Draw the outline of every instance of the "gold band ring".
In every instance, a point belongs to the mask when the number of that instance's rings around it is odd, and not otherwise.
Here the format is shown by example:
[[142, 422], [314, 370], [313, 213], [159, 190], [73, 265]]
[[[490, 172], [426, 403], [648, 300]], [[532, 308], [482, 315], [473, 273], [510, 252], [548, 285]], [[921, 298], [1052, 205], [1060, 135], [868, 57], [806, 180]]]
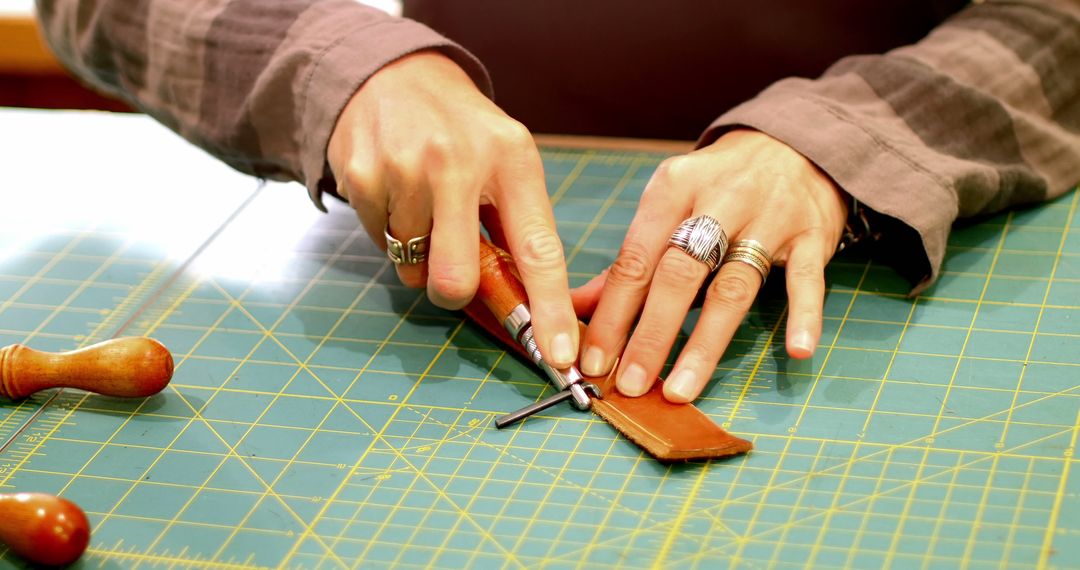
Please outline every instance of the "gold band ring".
[[747, 240], [740, 240], [733, 243], [724, 257], [723, 263], [734, 262], [744, 263], [753, 267], [761, 275], [763, 285], [766, 280], [771, 268], [771, 256], [768, 250], [759, 241], [749, 239]]

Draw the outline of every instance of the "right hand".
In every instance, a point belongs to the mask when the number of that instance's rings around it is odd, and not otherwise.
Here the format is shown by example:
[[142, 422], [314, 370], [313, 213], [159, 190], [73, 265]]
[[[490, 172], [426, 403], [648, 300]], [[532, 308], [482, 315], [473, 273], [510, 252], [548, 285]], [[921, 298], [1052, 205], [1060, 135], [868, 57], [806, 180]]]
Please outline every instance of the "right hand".
[[536, 337], [549, 364], [562, 369], [576, 361], [579, 332], [570, 299], [566, 267], [546, 188], [540, 155], [527, 129], [485, 98], [465, 72], [450, 59], [434, 51], [422, 51], [401, 58], [378, 71], [352, 96], [335, 125], [327, 150], [328, 163], [338, 183], [338, 193], [354, 207], [368, 235], [385, 249], [384, 229], [401, 242], [430, 233], [430, 247], [426, 263], [397, 266], [398, 275], [405, 286], [425, 287], [432, 302], [445, 309], [460, 309], [470, 301], [478, 288], [479, 270], [480, 206], [495, 207], [510, 249], [529, 297]]

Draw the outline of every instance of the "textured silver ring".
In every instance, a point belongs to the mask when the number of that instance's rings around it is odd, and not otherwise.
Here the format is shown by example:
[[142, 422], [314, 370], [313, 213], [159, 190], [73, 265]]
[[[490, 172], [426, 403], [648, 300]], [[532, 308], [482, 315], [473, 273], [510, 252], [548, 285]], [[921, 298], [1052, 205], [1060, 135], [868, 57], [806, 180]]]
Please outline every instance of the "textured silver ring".
[[717, 268], [727, 249], [727, 237], [720, 224], [717, 220], [707, 215], [702, 215], [686, 219], [678, 226], [669, 239], [669, 245], [679, 249], [691, 257], [703, 263], [708, 267], [710, 272]]
[[387, 226], [384, 231], [387, 247], [387, 255], [392, 262], [397, 265], [413, 265], [422, 263], [426, 260], [430, 245], [430, 234], [428, 234], [410, 239], [404, 243], [391, 235]]
[[723, 263], [734, 262], [740, 262], [751, 266], [758, 271], [762, 278], [763, 285], [771, 269], [771, 255], [766, 247], [757, 240], [740, 240], [733, 243], [723, 259]]

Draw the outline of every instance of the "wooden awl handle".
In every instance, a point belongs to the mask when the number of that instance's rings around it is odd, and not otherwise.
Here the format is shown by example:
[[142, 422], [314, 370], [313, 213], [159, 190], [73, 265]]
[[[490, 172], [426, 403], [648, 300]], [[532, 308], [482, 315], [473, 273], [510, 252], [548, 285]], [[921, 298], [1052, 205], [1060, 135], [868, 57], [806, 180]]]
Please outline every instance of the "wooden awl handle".
[[0, 349], [0, 398], [21, 399], [48, 388], [71, 387], [109, 396], [138, 398], [153, 395], [164, 389], [172, 377], [173, 363], [171, 353], [160, 343], [147, 337], [124, 337], [110, 340], [74, 351], [59, 353], [42, 352], [17, 344]]
[[72, 502], [54, 496], [42, 494], [21, 493], [12, 495], [0, 494], [0, 543], [5, 544], [16, 554], [35, 564], [54, 566], [65, 565], [75, 562], [87, 548], [90, 536], [90, 525], [83, 511]]

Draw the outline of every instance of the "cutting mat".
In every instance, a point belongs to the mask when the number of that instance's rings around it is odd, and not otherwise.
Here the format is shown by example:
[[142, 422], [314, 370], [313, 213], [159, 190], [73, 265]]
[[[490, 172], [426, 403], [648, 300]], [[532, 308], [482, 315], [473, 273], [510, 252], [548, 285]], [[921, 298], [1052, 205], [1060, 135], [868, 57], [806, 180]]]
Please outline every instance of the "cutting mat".
[[[881, 264], [848, 255], [831, 265], [823, 344], [811, 362], [782, 358], [784, 302], [779, 278], [745, 321], [699, 405], [712, 417], [756, 445], [751, 455], [723, 461], [661, 466], [602, 423], [566, 407], [502, 432], [491, 428], [492, 417], [549, 393], [543, 379], [455, 315], [432, 307], [419, 293], [396, 285], [392, 268], [368, 242], [344, 206], [318, 215], [295, 186], [258, 183], [230, 172], [142, 118], [0, 111], [0, 127], [34, 134], [0, 143], [4, 157], [21, 157], [3, 178], [0, 340], [62, 350], [120, 334], [151, 334], [171, 347], [178, 367], [168, 392], [133, 403], [67, 391], [0, 405], [0, 491], [52, 491], [84, 506], [96, 531], [82, 566], [112, 568], [399, 568], [796, 567], [1013, 568], [1080, 567], [1080, 477], [1074, 456], [1080, 424], [1080, 220], [1076, 191], [1041, 207], [1004, 214], [954, 231], [941, 283], [916, 299], [905, 299], [907, 285]], [[544, 161], [574, 281], [580, 284], [612, 260], [645, 183], [661, 154], [546, 148]], [[0, 569], [21, 565], [0, 549]]]

